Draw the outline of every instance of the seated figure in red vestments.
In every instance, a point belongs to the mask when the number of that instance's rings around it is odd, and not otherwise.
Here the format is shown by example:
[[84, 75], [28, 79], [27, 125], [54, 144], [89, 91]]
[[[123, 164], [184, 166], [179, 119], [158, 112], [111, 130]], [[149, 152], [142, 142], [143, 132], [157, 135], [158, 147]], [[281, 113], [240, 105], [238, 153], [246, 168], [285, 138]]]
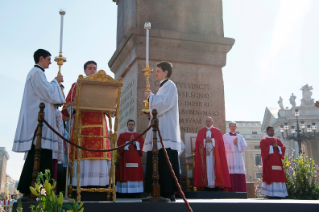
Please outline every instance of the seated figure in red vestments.
[[[116, 182], [117, 192], [123, 194], [127, 194], [127, 197], [136, 197], [138, 193], [143, 193], [143, 179], [144, 181], [142, 162], [144, 140], [142, 136], [139, 139], [131, 144], [119, 149], [118, 148], [119, 158], [119, 163], [116, 172]], [[127, 131], [119, 136], [117, 141], [117, 145], [120, 146], [132, 140], [141, 134], [134, 132], [135, 126], [135, 121], [130, 119], [127, 123]]]
[[286, 185], [286, 177], [283, 169], [282, 160], [284, 157], [286, 147], [282, 143], [280, 139], [274, 137], [274, 128], [268, 125], [267, 130], [267, 136], [261, 140], [260, 144], [262, 161], [263, 165], [262, 181], [262, 189], [261, 193], [268, 196], [270, 198], [284, 198], [288, 195]]
[[[111, 163], [111, 152], [94, 152], [82, 150], [82, 155], [80, 164], [81, 168], [81, 174], [80, 183], [81, 187], [86, 186], [99, 186], [104, 187], [109, 184], [109, 174]], [[81, 114], [82, 135], [86, 135], [107, 136], [109, 135], [106, 117], [108, 114], [102, 112], [98, 112], [82, 111]], [[109, 139], [105, 138], [96, 138], [82, 137], [82, 147], [94, 149], [110, 149], [110, 144]], [[74, 83], [71, 88], [66, 99], [66, 102], [63, 107], [62, 114], [66, 117], [71, 117], [70, 121], [72, 121], [73, 115], [75, 111], [70, 112], [70, 105], [74, 100], [76, 93], [76, 88], [78, 84]], [[97, 73], [97, 63], [93, 61], [89, 61], [84, 64], [84, 71], [87, 77]], [[77, 163], [74, 163], [74, 168], [72, 181], [72, 185], [75, 186], [77, 185]], [[70, 158], [72, 161], [72, 152], [75, 151], [75, 160], [77, 160], [77, 149], [71, 145], [70, 151]], [[73, 135], [76, 130], [73, 125], [72, 131], [70, 136], [70, 140], [73, 141]]]
[[200, 191], [202, 187], [206, 190], [218, 190], [218, 187], [231, 187], [229, 173], [225, 154], [225, 150], [223, 138], [222, 134], [218, 128], [213, 127], [213, 119], [210, 117], [206, 117], [206, 127], [203, 128], [198, 132], [196, 142], [195, 160], [194, 181], [194, 186], [198, 187]]

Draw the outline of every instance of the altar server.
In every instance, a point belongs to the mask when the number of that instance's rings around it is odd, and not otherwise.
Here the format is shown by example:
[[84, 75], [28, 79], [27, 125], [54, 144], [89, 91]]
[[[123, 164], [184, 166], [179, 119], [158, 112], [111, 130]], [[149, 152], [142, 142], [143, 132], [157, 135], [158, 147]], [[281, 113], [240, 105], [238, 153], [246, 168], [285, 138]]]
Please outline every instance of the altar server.
[[194, 179], [194, 186], [198, 187], [203, 188], [208, 191], [213, 190], [218, 190], [218, 187], [231, 187], [228, 168], [225, 154], [225, 150], [223, 138], [222, 134], [218, 128], [213, 127], [213, 119], [210, 117], [206, 117], [206, 127], [203, 128], [198, 132], [196, 140], [195, 162]]
[[[81, 150], [82, 155], [80, 164], [81, 170], [80, 186], [99, 186], [103, 187], [109, 184], [109, 174], [111, 163], [111, 152], [93, 152], [89, 151]], [[109, 133], [106, 118], [106, 113], [101, 112], [81, 111], [81, 121], [82, 127], [81, 131], [82, 135], [109, 136]], [[110, 149], [110, 143], [108, 138], [98, 138], [82, 137], [82, 147], [93, 149]], [[66, 102], [63, 107], [62, 113], [65, 117], [69, 117], [76, 113], [76, 111], [70, 111], [70, 104], [73, 103], [76, 93], [77, 84], [75, 82], [71, 88], [66, 99]], [[84, 64], [84, 72], [86, 76], [90, 76], [97, 73], [97, 63], [94, 61], [89, 61]], [[77, 186], [77, 163], [74, 163], [74, 169], [72, 181], [72, 186]], [[70, 159], [72, 159], [72, 152], [75, 151], [75, 160], [77, 160], [77, 148], [71, 145], [69, 152], [70, 152]], [[69, 139], [73, 142], [73, 135], [76, 131], [73, 125], [72, 131]]]
[[[118, 193], [129, 194], [133, 197], [139, 193], [143, 193], [143, 182], [144, 178], [143, 173], [142, 159], [143, 153], [142, 148], [143, 150], [144, 140], [142, 136], [138, 140], [122, 148], [118, 149], [119, 157], [119, 163], [116, 172], [116, 181], [117, 181], [116, 185]], [[130, 119], [127, 123], [127, 131], [119, 135], [117, 142], [117, 146], [121, 146], [139, 136], [140, 134], [135, 132], [135, 121]]]
[[[47, 51], [43, 49], [38, 49], [34, 54], [34, 60], [36, 64], [30, 71], [27, 76], [23, 95], [19, 118], [14, 139], [12, 151], [17, 152], [22, 152], [27, 153], [27, 155], [20, 178], [18, 187], [17, 189], [26, 196], [30, 193], [29, 185], [31, 186], [34, 161], [36, 138], [33, 141], [34, 133], [38, 123], [39, 104], [42, 102], [45, 104], [44, 115], [45, 120], [53, 127], [57, 129], [56, 109], [56, 105], [62, 105], [65, 101], [59, 85], [60, 82], [63, 82], [63, 76], [60, 75], [50, 82], [46, 80], [45, 71], [51, 63], [51, 54]], [[57, 135], [44, 124], [42, 130], [40, 168], [40, 172], [45, 172], [45, 169], [50, 169], [52, 172], [52, 166], [58, 165], [56, 160], [63, 161], [63, 153], [62, 148], [59, 148]]]
[[282, 143], [280, 139], [274, 137], [274, 128], [268, 125], [267, 129], [267, 136], [261, 140], [260, 144], [262, 161], [263, 165], [262, 189], [261, 193], [268, 196], [270, 198], [284, 198], [288, 195], [286, 185], [286, 179], [282, 163], [282, 159], [284, 158], [286, 147]]
[[227, 189], [227, 191], [234, 192], [245, 192], [247, 191], [246, 184], [246, 180], [245, 175], [246, 173], [244, 161], [242, 156], [242, 152], [246, 151], [247, 145], [247, 144], [243, 136], [239, 134], [236, 133], [237, 125], [236, 127], [236, 122], [230, 122], [229, 125], [230, 132], [227, 134], [223, 135], [224, 142], [225, 146], [227, 162], [228, 166], [229, 173], [230, 175], [231, 187]]
[[[169, 78], [172, 74], [172, 64], [168, 62], [161, 62], [157, 64], [155, 76], [157, 81], [160, 82], [160, 87], [157, 93], [145, 92], [144, 95], [149, 101], [150, 118], [152, 118], [152, 110], [156, 109], [158, 113], [159, 127], [163, 140], [164, 145], [168, 155], [177, 179], [179, 178], [179, 173], [178, 154], [181, 150], [181, 146], [178, 103], [178, 95], [176, 86]], [[161, 192], [161, 196], [171, 199], [171, 201], [175, 201], [175, 197], [174, 193], [177, 191], [177, 187], [172, 176], [165, 158], [163, 149], [158, 136], [157, 135], [158, 140], [157, 143], [159, 151], [158, 155], [159, 159], [158, 167], [159, 171], [159, 181]], [[152, 173], [153, 169], [152, 156], [153, 130], [149, 130], [147, 133], [143, 149], [144, 152], [147, 152], [147, 159], [145, 183], [145, 192], [151, 192], [153, 180], [152, 179]], [[151, 124], [150, 120], [149, 124]]]

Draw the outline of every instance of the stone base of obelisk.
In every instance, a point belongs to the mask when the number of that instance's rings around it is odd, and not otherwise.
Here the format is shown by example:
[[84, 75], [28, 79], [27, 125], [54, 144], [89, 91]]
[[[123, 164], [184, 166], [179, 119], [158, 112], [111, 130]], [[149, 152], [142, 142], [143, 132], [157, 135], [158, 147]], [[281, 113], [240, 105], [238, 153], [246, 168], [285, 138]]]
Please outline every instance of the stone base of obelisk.
[[[186, 35], [182, 33], [160, 30], [151, 30], [150, 33], [150, 67], [156, 70], [156, 64], [161, 61], [170, 61], [173, 65], [173, 73], [170, 79], [175, 83], [178, 91], [179, 101], [179, 118], [182, 140], [185, 133], [197, 133], [201, 128], [205, 127], [205, 118], [210, 115], [214, 120], [214, 126], [225, 132], [225, 112], [224, 87], [222, 73], [222, 68], [225, 64], [226, 58], [226, 54], [232, 47], [234, 40], [227, 38], [214, 38], [210, 36]], [[144, 93], [146, 84], [145, 77], [142, 71], [145, 66], [145, 29], [132, 28], [128, 36], [128, 41], [119, 46], [120, 52], [116, 51], [109, 63], [116, 79], [120, 77], [124, 77], [124, 85], [122, 89], [121, 104], [120, 102], [119, 132], [124, 132], [126, 129], [126, 123], [128, 119], [136, 120], [136, 131], [141, 132], [148, 127], [148, 121], [145, 115], [140, 115], [140, 112], [143, 108]], [[159, 82], [157, 82], [153, 73], [150, 78], [151, 92], [156, 93], [159, 88]]]

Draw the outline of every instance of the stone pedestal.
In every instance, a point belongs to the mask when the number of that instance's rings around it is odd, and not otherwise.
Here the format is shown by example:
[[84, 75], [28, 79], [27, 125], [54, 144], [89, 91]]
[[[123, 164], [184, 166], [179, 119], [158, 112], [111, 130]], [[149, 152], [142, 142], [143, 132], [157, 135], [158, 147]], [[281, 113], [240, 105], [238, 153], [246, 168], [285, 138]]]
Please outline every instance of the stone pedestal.
[[[225, 114], [224, 91], [222, 68], [226, 63], [226, 55], [234, 45], [234, 39], [223, 37], [222, 0], [200, 0], [196, 1], [190, 0], [117, 0], [118, 8], [117, 49], [108, 63], [116, 79], [123, 76], [124, 80], [120, 107], [119, 128], [120, 133], [126, 130], [126, 123], [129, 118], [136, 121], [136, 131], [141, 132], [148, 126], [147, 117], [138, 115], [143, 107], [144, 93], [146, 83], [142, 70], [145, 66], [145, 31], [143, 27], [145, 22], [151, 22], [152, 26], [150, 33], [150, 66], [155, 71], [157, 62], [168, 61], [173, 64], [173, 73], [170, 79], [176, 83], [179, 95], [179, 103], [181, 134], [183, 141], [185, 133], [197, 133], [199, 129], [205, 126], [205, 117], [210, 116], [214, 119], [214, 126], [220, 128], [224, 134], [225, 130]], [[150, 78], [151, 90], [155, 93], [159, 88], [159, 84], [155, 79], [154, 73]]]

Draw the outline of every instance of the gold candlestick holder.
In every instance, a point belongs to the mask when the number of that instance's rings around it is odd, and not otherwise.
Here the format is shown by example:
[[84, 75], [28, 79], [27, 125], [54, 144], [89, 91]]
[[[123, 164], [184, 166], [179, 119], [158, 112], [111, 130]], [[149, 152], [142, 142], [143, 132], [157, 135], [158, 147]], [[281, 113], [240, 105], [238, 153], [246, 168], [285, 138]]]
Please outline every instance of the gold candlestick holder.
[[59, 65], [59, 70], [57, 76], [61, 75], [61, 67], [63, 64], [63, 63], [67, 61], [66, 58], [62, 56], [62, 52], [59, 52], [59, 56], [57, 57], [55, 57], [54, 61], [57, 62], [58, 67]]
[[[54, 61], [57, 62], [58, 67], [59, 65], [59, 70], [57, 76], [61, 75], [61, 67], [63, 64], [63, 63], [67, 61], [65, 57], [62, 56], [62, 52], [59, 52], [59, 56], [57, 57], [55, 57]], [[59, 81], [59, 85], [61, 84]], [[64, 94], [63, 90], [62, 93]]]
[[[144, 91], [149, 92], [151, 92], [150, 87], [149, 78], [151, 74], [153, 71], [153, 69], [149, 67], [149, 65], [147, 62], [145, 69], [144, 67], [143, 72], [146, 78], [146, 90]], [[144, 114], [148, 114], [150, 113], [149, 108], [149, 102], [147, 99], [143, 101], [144, 105], [144, 109], [142, 109], [140, 115]]]

